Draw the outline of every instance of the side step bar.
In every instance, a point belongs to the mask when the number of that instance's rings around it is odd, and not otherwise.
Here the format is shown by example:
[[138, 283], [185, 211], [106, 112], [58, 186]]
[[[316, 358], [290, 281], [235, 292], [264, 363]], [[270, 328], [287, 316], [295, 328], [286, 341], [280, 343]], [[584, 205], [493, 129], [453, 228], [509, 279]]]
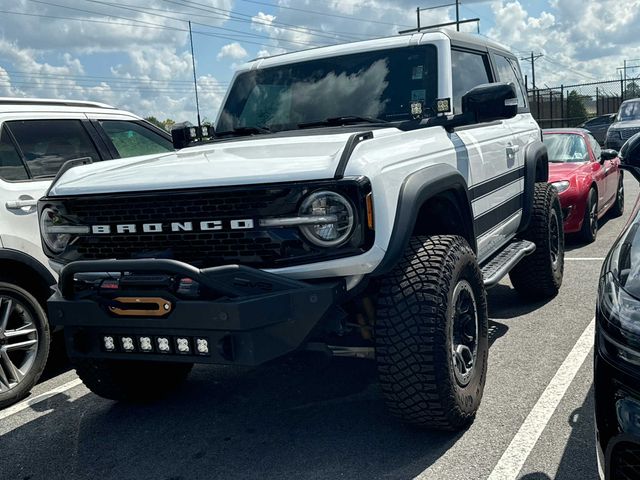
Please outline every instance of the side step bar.
[[524, 257], [533, 253], [537, 246], [532, 242], [525, 240], [515, 240], [482, 267], [485, 288], [489, 289], [497, 285]]

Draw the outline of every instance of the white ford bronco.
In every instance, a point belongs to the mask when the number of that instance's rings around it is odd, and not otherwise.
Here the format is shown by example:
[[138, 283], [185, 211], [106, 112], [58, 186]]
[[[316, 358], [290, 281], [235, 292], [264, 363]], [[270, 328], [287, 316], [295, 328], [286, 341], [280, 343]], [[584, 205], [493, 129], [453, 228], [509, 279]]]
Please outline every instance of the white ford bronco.
[[530, 114], [517, 59], [501, 46], [470, 35], [434, 32], [327, 47], [254, 60], [236, 72], [210, 139], [197, 127], [187, 128], [196, 146], [130, 163], [117, 161], [68, 168], [39, 203], [43, 245], [61, 278], [48, 304], [51, 322], [64, 327], [68, 352], [82, 381], [97, 395], [118, 400], [149, 400], [182, 383], [194, 363], [256, 366], [299, 349], [323, 349], [334, 354], [373, 357], [377, 363], [381, 388], [391, 412], [404, 421], [421, 427], [459, 429], [472, 421], [480, 403], [487, 373], [488, 329], [486, 290], [510, 273], [512, 286], [528, 298], [555, 296], [563, 277], [564, 243], [559, 197], [547, 182], [547, 156], [539, 128]]

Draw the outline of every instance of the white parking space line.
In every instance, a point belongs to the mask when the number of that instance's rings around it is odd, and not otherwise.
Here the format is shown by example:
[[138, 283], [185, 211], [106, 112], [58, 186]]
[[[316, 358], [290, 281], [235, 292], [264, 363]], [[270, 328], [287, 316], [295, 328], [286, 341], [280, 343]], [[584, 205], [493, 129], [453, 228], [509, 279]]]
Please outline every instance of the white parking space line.
[[65, 392], [82, 384], [81, 379], [76, 379], [57, 387], [47, 392], [25, 400], [12, 406], [0, 411], [0, 421], [20, 412], [46, 400], [54, 396]]
[[588, 356], [593, 346], [595, 330], [595, 317], [584, 331], [529, 414], [505, 451], [489, 477], [489, 480], [511, 480], [516, 478], [536, 444], [539, 438], [568, 389], [574, 378]]
[[606, 259], [603, 257], [565, 257], [565, 260], [570, 261], [603, 261]]

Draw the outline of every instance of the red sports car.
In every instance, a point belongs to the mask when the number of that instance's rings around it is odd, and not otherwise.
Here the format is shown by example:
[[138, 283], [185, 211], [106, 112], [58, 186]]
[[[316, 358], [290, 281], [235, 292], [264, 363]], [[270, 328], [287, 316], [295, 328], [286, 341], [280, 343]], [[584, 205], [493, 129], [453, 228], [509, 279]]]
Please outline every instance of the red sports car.
[[589, 242], [595, 241], [598, 228], [598, 220], [610, 210], [614, 216], [622, 215], [624, 207], [624, 194], [622, 172], [619, 168], [618, 153], [614, 150], [603, 150], [595, 139], [587, 130], [576, 128], [572, 129], [551, 129], [543, 130], [544, 142], [547, 146], [549, 159], [549, 180], [558, 190], [563, 211], [565, 233], [578, 233], [582, 240]]

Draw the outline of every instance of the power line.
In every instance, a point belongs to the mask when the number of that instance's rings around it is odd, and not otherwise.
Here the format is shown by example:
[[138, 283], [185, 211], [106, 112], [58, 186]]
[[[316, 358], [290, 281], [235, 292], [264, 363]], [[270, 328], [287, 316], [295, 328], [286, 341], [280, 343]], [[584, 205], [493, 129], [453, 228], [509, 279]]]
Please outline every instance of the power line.
[[365, 18], [360, 18], [349, 16], [316, 11], [280, 5], [275, 5], [256, 0], [241, 0], [241, 1], [260, 5], [295, 11], [317, 15], [322, 16], [345, 19], [353, 21], [378, 24], [396, 27], [400, 26], [411, 27], [408, 25], [386, 22]]
[[565, 64], [552, 59], [545, 55], [544, 60], [545, 60], [550, 63], [555, 64], [564, 68], [578, 75], [591, 80], [597, 80], [597, 78], [579, 71]]
[[[119, 17], [124, 19], [143, 24], [115, 22], [110, 20], [100, 20], [83, 17], [76, 17], [56, 16], [52, 15], [10, 11], [6, 10], [0, 10], [0, 13], [32, 17], [57, 19], [93, 23], [134, 27], [141, 28], [167, 30], [188, 33], [188, 29], [175, 27], [137, 20], [126, 17]], [[254, 42], [249, 40], [236, 38], [226, 35], [216, 34], [209, 32], [197, 31], [193, 31], [194, 34], [210, 37], [236, 41], [241, 41], [245, 43], [268, 47], [276, 47], [277, 45]], [[63, 6], [37, 0], [29, 0], [41, 3], [46, 3], [50, 5], [75, 10], [81, 10], [71, 7]], [[85, 11], [85, 13], [95, 14], [95, 12]], [[110, 17], [118, 18], [117, 16], [109, 15]]]
[[301, 33], [312, 34], [309, 32], [319, 32], [311, 35], [334, 40], [336, 36], [352, 39], [357, 39], [358, 36], [368, 38], [370, 36], [363, 34], [359, 34], [354, 32], [328, 31], [307, 27], [302, 27], [295, 25], [278, 21], [267, 22], [256, 19], [253, 16], [196, 2], [188, 0], [182, 0], [182, 2], [171, 0], [163, 0], [164, 2], [208, 13], [212, 13], [219, 16], [210, 18], [224, 19], [231, 21], [268, 26]]
[[[207, 24], [197, 22], [178, 19], [169, 15], [165, 15], [157, 13], [151, 13], [145, 10], [142, 10], [128, 6], [120, 5], [115, 3], [105, 2], [98, 0], [84, 0], [92, 3], [114, 7], [138, 13], [143, 13], [149, 15], [168, 19], [172, 21], [185, 22], [189, 22], [195, 25], [224, 31], [228, 31], [237, 34], [272, 40], [274, 37], [262, 35], [255, 33], [249, 33], [233, 29]], [[283, 39], [277, 39], [284, 42], [306, 46], [310, 45], [309, 43]], [[45, 3], [38, 0], [29, 0], [39, 3]], [[95, 12], [96, 14], [100, 14], [99, 12]]]
[[[150, 84], [154, 83], [169, 84], [186, 84], [186, 86], [190, 86], [193, 82], [190, 80], [164, 80], [139, 77], [127, 77], [123, 78], [108, 76], [100, 76], [69, 74], [61, 74], [37, 72], [30, 72], [10, 70], [5, 70], [10, 76], [27, 77], [54, 77], [54, 79], [62, 79], [66, 78], [83, 81], [104, 80], [116, 83], [125, 83]], [[229, 82], [223, 82], [215, 81], [216, 85], [225, 86], [229, 85]]]

